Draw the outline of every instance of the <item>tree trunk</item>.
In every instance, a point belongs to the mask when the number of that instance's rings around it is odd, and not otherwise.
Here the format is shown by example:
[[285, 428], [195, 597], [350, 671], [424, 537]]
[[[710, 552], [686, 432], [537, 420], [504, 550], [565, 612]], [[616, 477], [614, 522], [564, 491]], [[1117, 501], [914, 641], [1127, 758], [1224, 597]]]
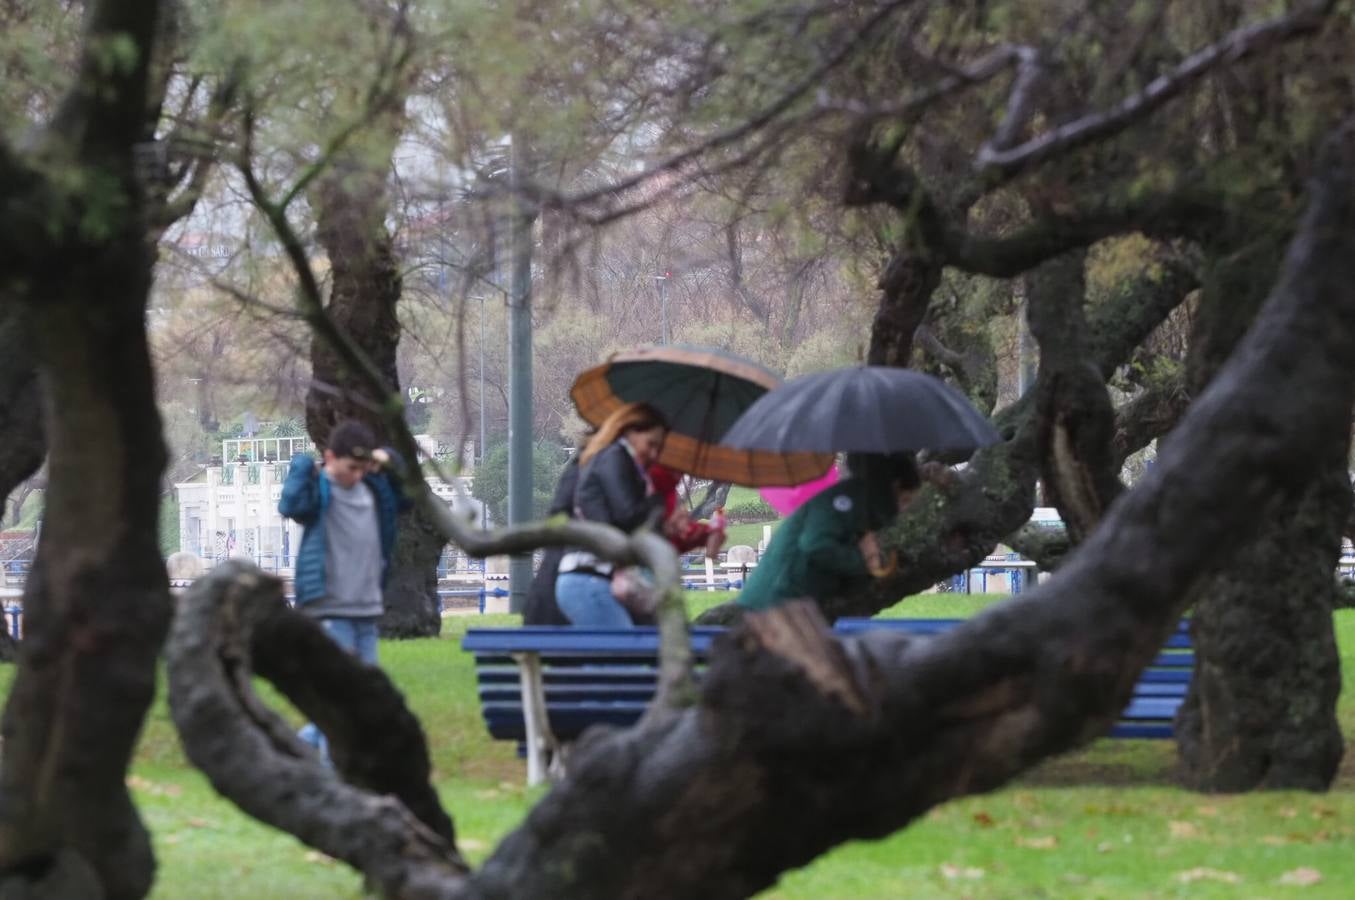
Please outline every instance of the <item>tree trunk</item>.
[[[33, 247], [40, 258], [0, 269], [3, 291], [14, 290], [29, 316], [41, 384], [49, 472], [44, 528], [24, 598], [26, 636], [1, 725], [4, 743], [0, 792], [0, 895], [138, 898], [148, 893], [155, 869], [150, 841], [127, 791], [125, 776], [142, 721], [154, 695], [157, 659], [172, 614], [166, 574], [157, 541], [161, 474], [166, 461], [145, 327], [146, 303], [154, 260], [143, 193], [135, 175], [133, 146], [146, 138], [149, 65], [161, 5], [151, 0], [89, 3], [83, 51], [75, 81], [49, 126], [30, 143], [44, 166], [0, 186], [7, 231], [35, 237], [19, 224], [35, 215], [14, 183], [31, 192], [43, 223]], [[126, 65], [108, 66], [108, 48], [115, 40], [130, 47]], [[97, 202], [91, 205], [88, 185], [97, 185]], [[0, 170], [9, 161], [0, 142]]]
[[[396, 312], [402, 283], [392, 237], [385, 224], [387, 205], [385, 171], [339, 165], [334, 174], [324, 179], [314, 194], [318, 235], [331, 261], [332, 287], [327, 310], [338, 326], [352, 336], [381, 372], [390, 390], [399, 393], [397, 359], [400, 325]], [[385, 611], [380, 628], [385, 637], [405, 638], [437, 635], [441, 625], [436, 569], [444, 543], [415, 510], [402, 515], [384, 599]], [[349, 372], [326, 339], [315, 337], [311, 349], [313, 384], [306, 397], [307, 428], [318, 445], [323, 447], [334, 424], [348, 417], [368, 423], [385, 443], [380, 404], [388, 398], [366, 398], [357, 373]]]
[[[1266, 522], [1255, 538], [1237, 545], [1228, 563], [1198, 590], [1191, 627], [1196, 647], [1196, 674], [1178, 716], [1177, 741], [1186, 780], [1202, 790], [1235, 792], [1257, 788], [1325, 790], [1334, 776], [1344, 747], [1334, 710], [1340, 684], [1338, 655], [1331, 618], [1337, 589], [1332, 574], [1339, 557], [1341, 534], [1350, 505], [1350, 488], [1345, 467], [1348, 434], [1322, 449], [1323, 465], [1295, 475], [1306, 483], [1300, 499], [1290, 507], [1256, 511]], [[1213, 269], [1204, 286], [1199, 328], [1193, 337], [1187, 376], [1196, 394], [1254, 317], [1262, 288], [1276, 268], [1283, 235], [1268, 235], [1260, 242], [1252, 232], [1240, 253], [1210, 252]]]
[[385, 589], [385, 612], [380, 622], [381, 635], [391, 638], [410, 638], [436, 636], [441, 629], [441, 606], [438, 592], [437, 563], [447, 543], [417, 506], [400, 517], [398, 537], [393, 556], [388, 582]]
[[1274, 509], [1260, 533], [1209, 586], [1195, 606], [1192, 629], [1197, 659], [1190, 697], [1179, 714], [1176, 731], [1180, 755], [1189, 781], [1203, 791], [1237, 792], [1256, 788], [1326, 790], [1338, 769], [1344, 745], [1335, 710], [1341, 683], [1339, 656], [1332, 629], [1331, 612], [1338, 602], [1338, 586], [1331, 574], [1340, 555], [1340, 528], [1351, 506], [1351, 491], [1344, 465], [1344, 446], [1334, 447], [1334, 465], [1326, 465], [1293, 509]]
[[1036, 406], [1042, 481], [1048, 504], [1058, 508], [1072, 544], [1080, 543], [1097, 526], [1107, 508], [1122, 489], [1111, 447], [1116, 416], [1100, 371], [1091, 359], [1085, 310], [1085, 251], [1073, 251], [1045, 263], [1027, 276], [1029, 329], [1040, 345]]
[[156, 665], [171, 613], [165, 568], [158, 547], [159, 478], [166, 461], [143, 318], [153, 262], [142, 223], [134, 221], [102, 252], [68, 268], [59, 282], [34, 285], [33, 327], [44, 384], [50, 472], [42, 537], [24, 595], [25, 631], [17, 675], [3, 716], [4, 764], [0, 784], [0, 867], [22, 879], [95, 878], [109, 898], [139, 897], [148, 892], [155, 867], [149, 841], [123, 782], [140, 726], [154, 694]]
[[901, 248], [894, 253], [880, 279], [881, 300], [873, 321], [867, 361], [872, 365], [907, 367], [911, 364], [915, 331], [924, 321], [933, 294], [940, 282], [944, 262], [935, 255], [914, 252]]

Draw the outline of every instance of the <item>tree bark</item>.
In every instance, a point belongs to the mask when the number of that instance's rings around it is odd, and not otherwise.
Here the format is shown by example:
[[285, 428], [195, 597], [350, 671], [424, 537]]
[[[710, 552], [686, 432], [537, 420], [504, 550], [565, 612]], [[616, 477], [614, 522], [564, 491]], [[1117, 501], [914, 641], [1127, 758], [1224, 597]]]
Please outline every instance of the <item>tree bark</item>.
[[914, 334], [925, 318], [933, 294], [940, 282], [944, 264], [936, 256], [900, 248], [895, 252], [880, 279], [881, 299], [872, 326], [867, 362], [872, 365], [909, 367], [912, 361]]
[[[105, 195], [96, 212], [34, 172], [27, 181], [29, 191], [48, 194], [45, 260], [2, 271], [29, 315], [41, 379], [49, 472], [44, 529], [24, 597], [26, 637], [3, 719], [4, 753], [0, 781], [0, 893], [31, 891], [42, 896], [137, 898], [147, 894], [155, 871], [151, 845], [125, 786], [125, 773], [155, 685], [156, 664], [171, 612], [166, 574], [157, 544], [160, 478], [166, 460], [145, 328], [145, 311], [154, 255], [148, 240], [144, 198], [135, 174], [133, 145], [146, 137], [148, 63], [160, 8], [158, 2], [95, 3], [87, 14], [85, 48], [73, 88], [36, 144], [35, 154], [64, 167], [69, 183], [98, 184]], [[112, 40], [132, 42], [131, 63], [109, 70], [106, 51]], [[24, 215], [17, 205], [0, 204], [8, 214]], [[90, 240], [90, 215], [98, 229], [98, 240]]]
[[1341, 549], [1340, 528], [1351, 507], [1350, 484], [1344, 468], [1345, 445], [1335, 445], [1296, 505], [1270, 512], [1258, 537], [1244, 545], [1222, 573], [1214, 577], [1193, 608], [1192, 632], [1196, 650], [1196, 672], [1188, 700], [1178, 715], [1177, 740], [1186, 778], [1197, 789], [1230, 793], [1255, 789], [1326, 790], [1335, 775], [1345, 748], [1335, 709], [1341, 686], [1340, 659], [1332, 628], [1331, 611], [1340, 604], [1338, 583], [1332, 577]]
[[[396, 310], [403, 288], [393, 238], [384, 222], [387, 211], [386, 168], [351, 162], [338, 164], [334, 173], [323, 178], [314, 196], [319, 238], [331, 261], [332, 286], [326, 309], [337, 324], [352, 336], [380, 371], [390, 390], [399, 393], [397, 354], [401, 330]], [[384, 595], [385, 611], [380, 624], [383, 636], [397, 638], [433, 636], [441, 630], [441, 610], [437, 590], [436, 566], [445, 543], [417, 509], [401, 515], [396, 546]], [[311, 356], [314, 382], [306, 397], [307, 431], [322, 448], [335, 424], [349, 418], [368, 423], [385, 443], [381, 405], [388, 399], [367, 397], [358, 374], [349, 371], [332, 347], [320, 337], [312, 339]]]
[[[1349, 433], [1314, 448], [1319, 463], [1296, 475], [1304, 487], [1293, 504], [1252, 512], [1264, 522], [1258, 533], [1248, 541], [1231, 541], [1232, 557], [1199, 589], [1191, 628], [1196, 648], [1196, 674], [1178, 715], [1177, 742], [1186, 780], [1201, 790], [1234, 792], [1258, 788], [1324, 790], [1330, 784], [1342, 755], [1343, 741], [1334, 711], [1340, 683], [1339, 660], [1330, 613], [1337, 601], [1333, 571], [1339, 557], [1341, 533], [1350, 507], [1350, 487], [1346, 471]], [[1276, 266], [1284, 233], [1225, 235], [1230, 249], [1212, 248], [1196, 332], [1186, 375], [1195, 390], [1207, 381], [1255, 313], [1259, 285]]]
[[1100, 371], [1091, 361], [1085, 312], [1085, 252], [1074, 251], [1045, 263], [1028, 276], [1028, 318], [1032, 334], [1040, 345], [1040, 364], [1036, 388], [1037, 422], [1042, 483], [1049, 504], [1058, 508], [1071, 542], [1080, 543], [1096, 527], [1108, 507], [1122, 489], [1111, 448], [1114, 425], [1114, 411]]

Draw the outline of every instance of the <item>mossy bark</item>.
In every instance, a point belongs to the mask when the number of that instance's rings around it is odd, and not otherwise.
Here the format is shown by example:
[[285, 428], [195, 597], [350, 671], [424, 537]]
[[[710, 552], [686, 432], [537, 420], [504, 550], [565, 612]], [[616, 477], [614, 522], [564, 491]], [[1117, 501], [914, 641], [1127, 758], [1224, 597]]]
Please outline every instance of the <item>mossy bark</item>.
[[[1260, 788], [1326, 790], [1335, 774], [1344, 746], [1334, 711], [1341, 678], [1330, 610], [1338, 600], [1332, 574], [1339, 556], [1341, 535], [1352, 501], [1345, 463], [1349, 434], [1334, 436], [1322, 450], [1321, 466], [1291, 475], [1305, 484], [1298, 501], [1290, 506], [1253, 511], [1264, 523], [1253, 539], [1237, 544], [1228, 563], [1197, 589], [1191, 626], [1196, 648], [1196, 675], [1177, 719], [1177, 741], [1185, 779], [1201, 790], [1234, 792]], [[1212, 248], [1187, 376], [1195, 394], [1209, 381], [1252, 321], [1278, 264], [1287, 235], [1278, 227], [1271, 235], [1222, 236], [1229, 249]]]

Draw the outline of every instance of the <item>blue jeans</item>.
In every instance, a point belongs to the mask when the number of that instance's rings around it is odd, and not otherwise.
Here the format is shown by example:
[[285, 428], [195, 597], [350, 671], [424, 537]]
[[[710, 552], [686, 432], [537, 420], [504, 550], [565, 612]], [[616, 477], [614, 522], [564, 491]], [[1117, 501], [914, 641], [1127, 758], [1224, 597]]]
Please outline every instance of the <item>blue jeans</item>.
[[612, 595], [610, 579], [598, 575], [568, 572], [558, 576], [556, 584], [557, 602], [563, 614], [576, 626], [598, 628], [630, 628], [634, 626], [629, 614]]
[[375, 666], [377, 662], [378, 619], [375, 617], [345, 618], [326, 618], [320, 620], [322, 627], [336, 643], [362, 661]]
[[[356, 618], [326, 618], [320, 620], [321, 626], [333, 641], [363, 662], [374, 666], [377, 662], [377, 643], [378, 633], [376, 616]], [[298, 737], [304, 742], [316, 748], [327, 763], [329, 758], [326, 738], [313, 723], [308, 723], [298, 731]]]

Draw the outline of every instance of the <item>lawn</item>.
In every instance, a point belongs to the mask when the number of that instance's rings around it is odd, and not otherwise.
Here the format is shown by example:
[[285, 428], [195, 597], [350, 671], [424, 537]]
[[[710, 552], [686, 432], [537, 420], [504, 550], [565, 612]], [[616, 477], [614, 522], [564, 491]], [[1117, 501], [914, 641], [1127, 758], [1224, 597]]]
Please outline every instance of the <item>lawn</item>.
[[[1173, 786], [1174, 753], [1170, 742], [1104, 741], [1082, 752], [1049, 762], [1005, 790], [944, 805], [910, 828], [880, 841], [851, 843], [787, 876], [763, 898], [974, 897], [1194, 897], [1347, 896], [1355, 874], [1355, 761], [1347, 761], [1336, 789], [1328, 795], [1276, 793], [1221, 797], [1196, 795]], [[357, 898], [363, 896], [356, 874], [247, 817], [214, 794], [203, 778], [184, 761], [161, 696], [149, 717], [129, 779], [133, 794], [153, 832], [161, 867], [155, 898]], [[446, 619], [443, 638], [381, 645], [382, 662], [430, 733], [436, 783], [457, 823], [463, 851], [477, 863], [519, 821], [539, 793], [523, 788], [523, 767], [512, 747], [489, 741], [479, 718], [472, 663], [457, 647], [466, 626], [514, 623], [515, 616]], [[961, 616], [994, 601], [991, 597], [941, 594], [909, 598], [889, 612], [919, 616]], [[1355, 611], [1343, 611], [1336, 616], [1346, 672], [1340, 715], [1347, 734], [1355, 730]], [[730, 594], [689, 594], [695, 608], [726, 601]], [[7, 687], [13, 669], [0, 669], [0, 686]]]

